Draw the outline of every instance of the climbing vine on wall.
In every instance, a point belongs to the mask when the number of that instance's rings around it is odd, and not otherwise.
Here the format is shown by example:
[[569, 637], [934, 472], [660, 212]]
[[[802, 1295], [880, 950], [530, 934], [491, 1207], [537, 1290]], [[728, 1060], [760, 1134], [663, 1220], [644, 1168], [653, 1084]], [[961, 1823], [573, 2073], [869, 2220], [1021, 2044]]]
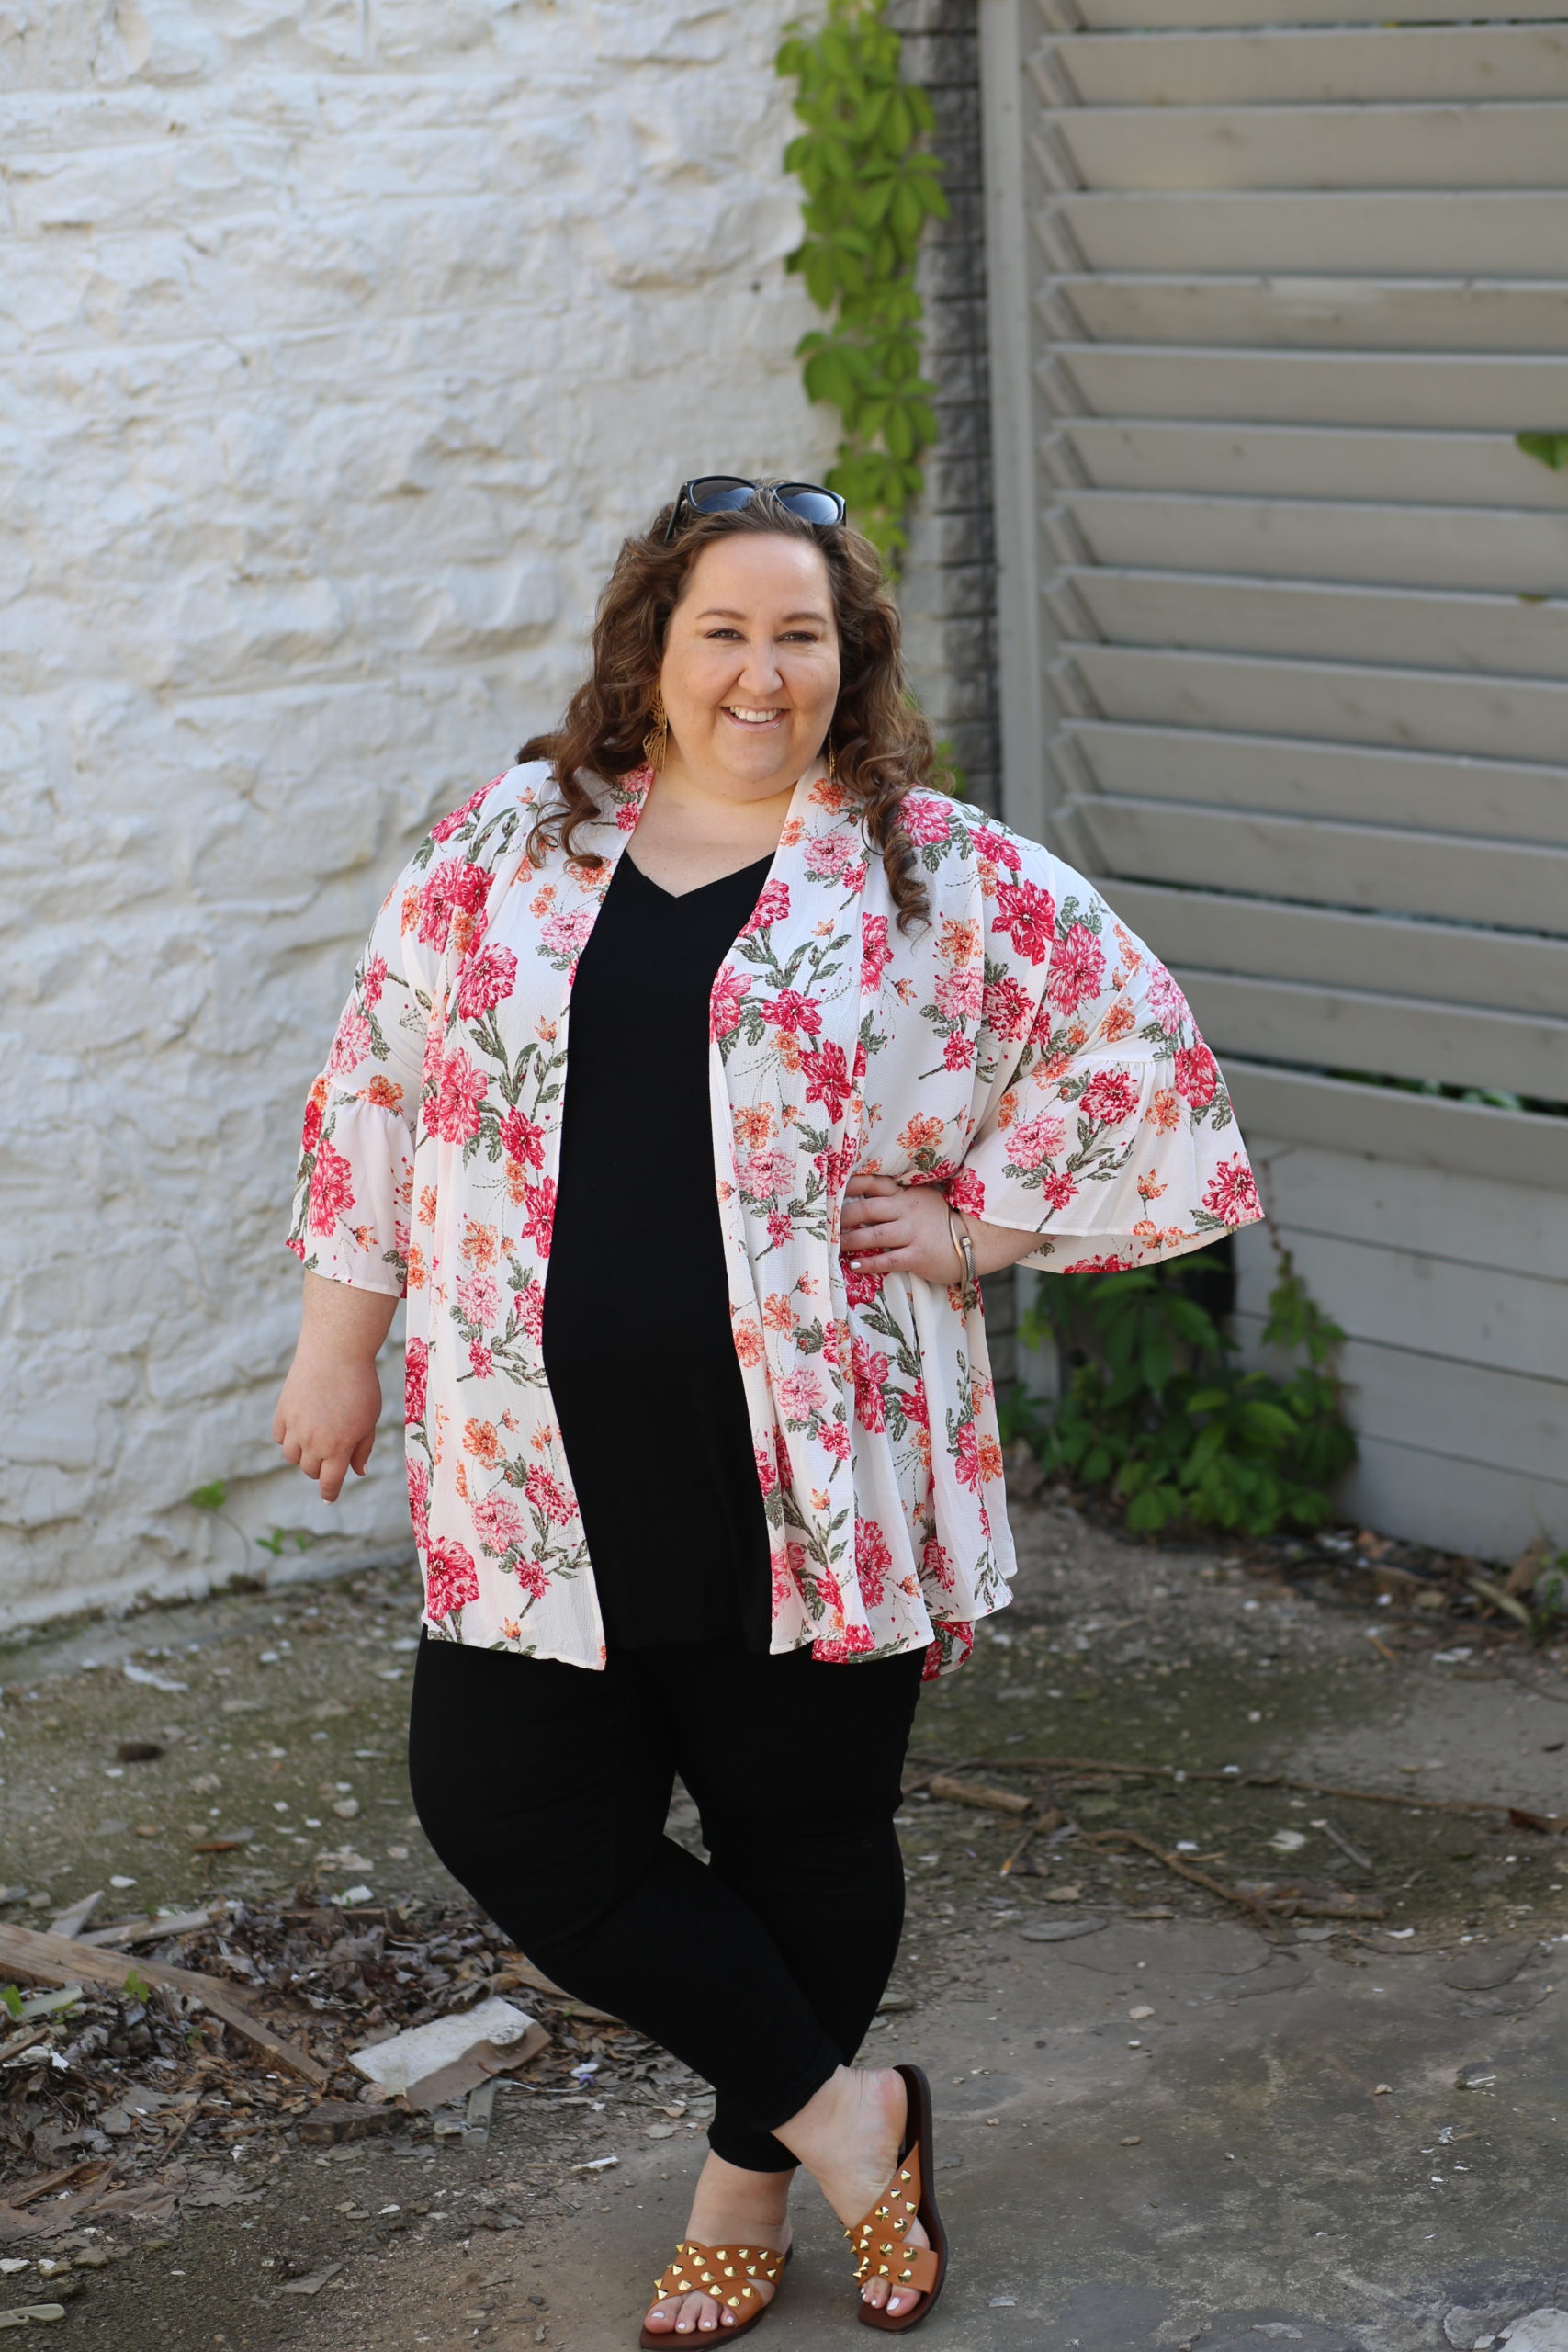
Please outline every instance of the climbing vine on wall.
[[915, 258], [925, 220], [948, 214], [939, 162], [921, 144], [935, 120], [928, 94], [901, 78], [902, 37], [884, 21], [885, 0], [829, 0], [828, 16], [816, 28], [795, 26], [777, 52], [777, 71], [795, 85], [794, 109], [806, 129], [788, 144], [784, 162], [805, 190], [803, 243], [787, 260], [830, 323], [806, 335], [797, 347], [809, 396], [838, 410], [844, 433], [828, 484], [845, 497], [860, 526], [894, 563], [907, 542], [904, 514], [924, 482], [921, 456], [938, 436], [930, 383], [920, 376], [923, 306], [915, 286]]

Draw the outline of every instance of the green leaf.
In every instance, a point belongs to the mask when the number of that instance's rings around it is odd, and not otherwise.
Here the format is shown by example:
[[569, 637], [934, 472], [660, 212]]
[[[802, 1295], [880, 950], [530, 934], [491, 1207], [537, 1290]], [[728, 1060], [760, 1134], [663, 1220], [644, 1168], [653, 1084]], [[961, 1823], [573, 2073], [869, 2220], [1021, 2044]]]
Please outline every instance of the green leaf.
[[128, 1973], [123, 1982], [123, 1989], [131, 2001], [144, 2003], [150, 1999], [153, 1989], [150, 1982], [133, 1968]]
[[803, 381], [812, 401], [824, 401], [844, 410], [857, 400], [859, 391], [853, 374], [840, 348], [829, 346], [809, 356], [803, 370]]
[[219, 1479], [210, 1482], [192, 1491], [187, 1498], [196, 1509], [210, 1512], [216, 1512], [223, 1510], [228, 1498], [226, 1480]]
[[23, 2016], [24, 2001], [19, 1990], [15, 1984], [0, 1985], [0, 2004], [14, 2019], [18, 2019]]
[[1295, 1435], [1297, 1427], [1293, 1415], [1276, 1405], [1254, 1399], [1244, 1404], [1241, 1409], [1241, 1419], [1248, 1433], [1260, 1437], [1266, 1442], [1289, 1443]]
[[901, 180], [896, 189], [889, 209], [890, 224], [908, 253], [912, 254], [924, 217], [922, 208], [915, 192], [907, 180]]
[[1568, 432], [1546, 432], [1530, 430], [1518, 432], [1515, 437], [1517, 445], [1523, 453], [1554, 470], [1560, 470], [1568, 466]]
[[804, 262], [804, 273], [808, 292], [818, 308], [827, 311], [832, 308], [839, 283], [839, 274], [833, 251], [827, 244], [818, 243], [807, 252]]
[[825, 27], [818, 36], [818, 46], [820, 55], [836, 77], [840, 78], [854, 71], [854, 50], [851, 37], [841, 25], [835, 24]]
[[877, 90], [861, 104], [854, 123], [854, 137], [867, 146], [876, 141], [886, 116], [889, 94], [885, 90]]
[[902, 400], [888, 400], [888, 411], [882, 420], [882, 440], [886, 443], [889, 457], [899, 458], [914, 457], [919, 444], [915, 436], [915, 426]]

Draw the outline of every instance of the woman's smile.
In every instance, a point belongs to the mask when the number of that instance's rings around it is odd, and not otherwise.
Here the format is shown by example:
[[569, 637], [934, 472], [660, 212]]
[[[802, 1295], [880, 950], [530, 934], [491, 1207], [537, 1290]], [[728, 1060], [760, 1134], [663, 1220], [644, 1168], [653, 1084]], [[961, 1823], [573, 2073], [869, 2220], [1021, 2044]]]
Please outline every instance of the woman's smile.
[[724, 716], [752, 729], [757, 729], [784, 723], [788, 714], [780, 708], [760, 709], [730, 704], [720, 706]]

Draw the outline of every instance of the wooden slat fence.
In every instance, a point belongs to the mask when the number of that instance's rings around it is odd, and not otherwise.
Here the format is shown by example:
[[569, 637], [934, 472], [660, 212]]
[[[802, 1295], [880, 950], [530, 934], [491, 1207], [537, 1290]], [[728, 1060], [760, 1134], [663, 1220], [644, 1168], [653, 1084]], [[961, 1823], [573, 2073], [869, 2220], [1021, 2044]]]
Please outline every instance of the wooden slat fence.
[[[1222, 1058], [1274, 1188], [1277, 1229], [1347, 1330], [1366, 1455], [1351, 1500], [1389, 1525], [1501, 1555], [1558, 1513], [1568, 1543], [1568, 1266], [1545, 1275], [1529, 1261], [1567, 1169], [1568, 965], [1568, 481], [1516, 446], [1520, 430], [1568, 432], [1568, 0], [1421, 0], [1405, 19], [1377, 0], [1292, 0], [1279, 13], [1250, 0], [986, 0], [993, 350], [1010, 813], [1029, 831], [1045, 825], [1177, 971]], [[1272, 1261], [1266, 1244], [1243, 1243], [1242, 1329], [1256, 1332]], [[1409, 1187], [1423, 1188], [1420, 1239], [1402, 1225]], [[1355, 1205], [1368, 1185], [1384, 1205], [1368, 1230]], [[1472, 1224], [1481, 1200], [1506, 1252]]]

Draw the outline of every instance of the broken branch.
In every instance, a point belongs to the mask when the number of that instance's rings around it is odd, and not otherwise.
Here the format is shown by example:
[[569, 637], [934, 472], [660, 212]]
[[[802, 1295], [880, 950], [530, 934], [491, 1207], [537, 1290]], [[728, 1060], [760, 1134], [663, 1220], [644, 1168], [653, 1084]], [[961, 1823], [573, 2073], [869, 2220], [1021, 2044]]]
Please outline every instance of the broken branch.
[[1175, 1873], [1250, 1914], [1255, 1924], [1265, 1929], [1279, 1923], [1270, 1916], [1260, 1899], [1230, 1886], [1160, 1848], [1155, 1841], [1136, 1831], [1121, 1829], [1085, 1834], [1084, 1843], [1095, 1847], [1131, 1846], [1148, 1853]]
[[1090, 1771], [1111, 1776], [1179, 1780], [1185, 1782], [1289, 1789], [1333, 1799], [1470, 1815], [1495, 1815], [1506, 1817], [1518, 1809], [1502, 1802], [1427, 1798], [1412, 1792], [1380, 1792], [1323, 1784], [1277, 1773], [1244, 1773], [1164, 1765], [1145, 1765], [1067, 1756], [1030, 1756], [1007, 1758], [976, 1758], [976, 1763], [990, 1769]]

